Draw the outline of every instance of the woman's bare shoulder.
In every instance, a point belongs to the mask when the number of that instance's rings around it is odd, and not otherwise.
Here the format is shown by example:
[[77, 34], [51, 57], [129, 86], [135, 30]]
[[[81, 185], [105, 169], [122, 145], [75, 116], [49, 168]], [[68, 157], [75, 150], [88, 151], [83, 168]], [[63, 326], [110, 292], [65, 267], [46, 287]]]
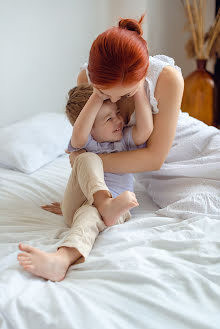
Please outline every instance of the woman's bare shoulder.
[[78, 75], [77, 80], [77, 85], [79, 85], [83, 83], [88, 83], [88, 79], [87, 74], [85, 69], [83, 69], [83, 71], [82, 69]]
[[182, 94], [184, 86], [184, 80], [182, 74], [175, 68], [169, 65], [162, 70], [158, 78], [155, 90], [155, 95], [156, 99], [158, 99], [165, 93], [169, 90], [169, 91], [178, 92]]

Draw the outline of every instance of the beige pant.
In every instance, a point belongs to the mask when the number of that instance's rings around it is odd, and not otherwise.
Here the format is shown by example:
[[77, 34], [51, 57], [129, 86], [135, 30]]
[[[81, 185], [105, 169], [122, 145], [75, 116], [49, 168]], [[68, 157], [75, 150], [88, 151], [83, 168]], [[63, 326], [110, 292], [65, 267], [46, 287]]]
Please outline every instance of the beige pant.
[[[105, 183], [104, 178], [103, 164], [101, 158], [93, 153], [87, 152], [78, 156], [75, 161], [72, 170], [64, 195], [64, 199], [61, 203], [62, 212], [66, 223], [70, 228], [69, 233], [65, 240], [59, 248], [63, 246], [76, 248], [84, 258], [83, 261], [88, 256], [91, 250], [97, 236], [102, 231], [107, 227], [104, 223], [97, 209], [92, 205], [94, 201], [93, 198], [93, 194], [100, 190], [109, 190]], [[130, 212], [128, 212], [120, 217], [116, 224], [123, 223], [130, 218]]]

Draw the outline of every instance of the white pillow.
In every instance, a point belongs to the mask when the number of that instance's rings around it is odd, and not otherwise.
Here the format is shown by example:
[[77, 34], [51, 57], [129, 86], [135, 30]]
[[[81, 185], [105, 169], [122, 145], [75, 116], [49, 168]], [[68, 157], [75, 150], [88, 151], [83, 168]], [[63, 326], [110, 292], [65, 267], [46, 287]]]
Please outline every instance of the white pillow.
[[42, 113], [21, 121], [17, 122], [6, 127], [0, 128], [0, 167], [8, 168], [20, 171], [28, 174], [33, 172], [48, 163], [52, 161], [57, 157], [65, 153], [65, 149], [67, 149], [69, 140], [70, 140], [72, 132], [72, 127], [64, 113], [53, 113], [45, 112], [47, 113]]

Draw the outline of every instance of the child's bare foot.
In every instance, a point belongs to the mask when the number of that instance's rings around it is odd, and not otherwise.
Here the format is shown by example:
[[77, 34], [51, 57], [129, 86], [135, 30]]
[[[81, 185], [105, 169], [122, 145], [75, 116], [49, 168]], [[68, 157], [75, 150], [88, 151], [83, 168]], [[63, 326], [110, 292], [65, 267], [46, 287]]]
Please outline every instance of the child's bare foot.
[[18, 248], [25, 253], [19, 253], [17, 258], [21, 266], [27, 271], [37, 276], [53, 281], [60, 281], [64, 279], [67, 271], [70, 265], [81, 256], [77, 249], [73, 248], [62, 247], [56, 252], [52, 253], [48, 253], [36, 248], [20, 243]]
[[62, 212], [61, 207], [59, 202], [53, 202], [53, 203], [46, 205], [41, 206], [42, 209], [49, 212], [62, 216]]
[[125, 191], [117, 197], [113, 199], [114, 198], [107, 198], [97, 207], [99, 212], [103, 219], [103, 220], [107, 226], [111, 226], [115, 224], [119, 218], [121, 216], [126, 213], [129, 209], [136, 207], [139, 205], [137, 201], [136, 197], [134, 193], [129, 191]]

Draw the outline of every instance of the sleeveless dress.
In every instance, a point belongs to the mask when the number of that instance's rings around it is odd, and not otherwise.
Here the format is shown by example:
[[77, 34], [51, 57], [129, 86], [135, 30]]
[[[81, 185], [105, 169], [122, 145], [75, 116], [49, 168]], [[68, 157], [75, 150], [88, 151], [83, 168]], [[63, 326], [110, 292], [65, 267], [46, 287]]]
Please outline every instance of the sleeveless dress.
[[[161, 209], [156, 212], [159, 215], [171, 217], [176, 217], [180, 219], [186, 219], [198, 216], [202, 216], [206, 215], [210, 218], [220, 219], [220, 130], [214, 127], [209, 126], [185, 113], [180, 110], [175, 137], [169, 153], [163, 165], [160, 170], [135, 174], [135, 178], [146, 190], [148, 194]], [[163, 68], [169, 65], [181, 72], [181, 69], [177, 66], [172, 58], [164, 55], [157, 55], [149, 58], [149, 66], [146, 78], [145, 89], [151, 105], [153, 114], [158, 113], [157, 101], [154, 95], [154, 93], [158, 78]], [[133, 113], [130, 119], [129, 125], [135, 124], [135, 113]], [[82, 68], [87, 70], [87, 64], [84, 64]]]

